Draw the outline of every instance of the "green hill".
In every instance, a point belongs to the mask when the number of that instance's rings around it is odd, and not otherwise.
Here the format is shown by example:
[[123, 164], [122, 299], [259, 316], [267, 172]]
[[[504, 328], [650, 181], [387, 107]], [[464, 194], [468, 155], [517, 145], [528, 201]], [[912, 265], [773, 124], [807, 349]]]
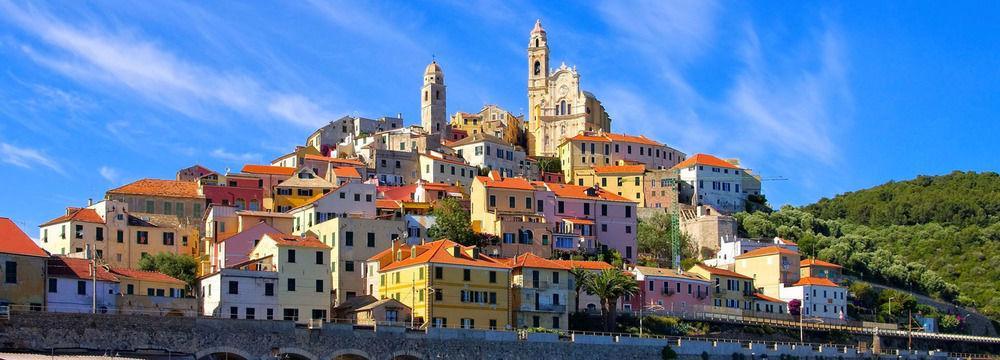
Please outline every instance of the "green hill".
[[944, 176], [921, 176], [909, 181], [891, 182], [868, 189], [843, 194], [798, 208], [787, 206], [770, 214], [761, 212], [737, 214], [741, 232], [748, 236], [759, 237], [780, 236], [798, 241], [801, 253], [842, 264], [848, 271], [870, 280], [923, 293], [945, 300], [973, 307], [994, 319], [1000, 319], [1000, 175], [993, 173], [954, 172]]

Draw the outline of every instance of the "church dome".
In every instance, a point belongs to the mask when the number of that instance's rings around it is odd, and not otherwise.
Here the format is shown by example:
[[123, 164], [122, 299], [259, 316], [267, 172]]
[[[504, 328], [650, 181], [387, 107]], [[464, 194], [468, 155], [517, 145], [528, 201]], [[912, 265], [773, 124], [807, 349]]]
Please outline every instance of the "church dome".
[[537, 19], [533, 29], [532, 29], [531, 33], [533, 34], [538, 33], [544, 34], [547, 32], [542, 28], [541, 24], [540, 19]]
[[443, 73], [441, 67], [437, 64], [436, 60], [431, 62], [433, 63], [428, 64], [425, 70], [425, 75], [429, 75], [437, 73]]

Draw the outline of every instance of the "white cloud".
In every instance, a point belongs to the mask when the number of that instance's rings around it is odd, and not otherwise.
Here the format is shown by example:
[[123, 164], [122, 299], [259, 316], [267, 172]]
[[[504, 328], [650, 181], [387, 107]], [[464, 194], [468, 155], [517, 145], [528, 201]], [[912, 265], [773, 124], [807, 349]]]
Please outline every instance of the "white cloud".
[[32, 169], [37, 166], [41, 166], [52, 170], [62, 175], [66, 174], [56, 161], [40, 151], [35, 149], [20, 147], [6, 143], [0, 143], [0, 161], [16, 166], [28, 169]]
[[237, 163], [249, 163], [254, 162], [261, 159], [261, 155], [258, 153], [245, 152], [243, 153], [234, 153], [227, 150], [223, 148], [217, 148], [211, 152], [210, 156], [226, 161]]
[[611, 1], [603, 3], [599, 8], [605, 19], [612, 25], [615, 30], [624, 36], [624, 40], [645, 51], [654, 53], [659, 57], [667, 56], [670, 60], [681, 61], [690, 60], [704, 53], [711, 45], [716, 32], [715, 24], [720, 6], [713, 0], [688, 0], [666, 1], [644, 0], [642, 1]]
[[321, 118], [327, 113], [318, 105], [302, 109], [316, 112], [312, 113], [299, 112], [295, 114], [269, 111], [269, 105], [291, 96], [307, 100], [306, 96], [267, 89], [251, 76], [212, 68], [178, 57], [155, 42], [126, 31], [111, 31], [95, 26], [84, 28], [66, 23], [33, 8], [21, 8], [6, 2], [0, 2], [0, 7], [13, 23], [36, 35], [53, 48], [50, 52], [22, 45], [21, 50], [31, 59], [82, 83], [120, 86], [152, 102], [194, 118], [206, 118], [215, 109], [222, 108], [253, 116], [268, 114], [295, 124], [314, 125], [309, 119]]
[[120, 171], [114, 168], [104, 165], [99, 168], [99, 172], [100, 176], [112, 184], [116, 184], [120, 183], [121, 175]]

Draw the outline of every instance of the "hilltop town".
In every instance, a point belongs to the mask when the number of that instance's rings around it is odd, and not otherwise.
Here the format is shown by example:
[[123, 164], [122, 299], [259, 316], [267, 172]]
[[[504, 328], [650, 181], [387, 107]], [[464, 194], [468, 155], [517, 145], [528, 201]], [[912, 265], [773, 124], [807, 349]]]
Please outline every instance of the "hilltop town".
[[[615, 314], [680, 316], [709, 315], [899, 329], [896, 323], [865, 322], [850, 317], [848, 282], [840, 265], [801, 254], [797, 243], [779, 237], [751, 238], [739, 235], [735, 213], [768, 209], [761, 177], [730, 154], [687, 153], [644, 135], [618, 133], [597, 94], [585, 91], [576, 67], [550, 64], [549, 37], [539, 20], [527, 36], [527, 114], [515, 114], [491, 103], [476, 111], [448, 113], [445, 69], [434, 60], [424, 68], [419, 125], [405, 125], [402, 116], [373, 118], [344, 115], [303, 136], [302, 144], [264, 164], [235, 164], [239, 171], [221, 171], [197, 165], [178, 170], [173, 178], [145, 178], [105, 191], [103, 198], [52, 210], [52, 219], [38, 225], [36, 242], [7, 218], [0, 218], [0, 255], [5, 282], [0, 287], [0, 304], [14, 310], [78, 313], [91, 312], [292, 321], [303, 324], [330, 322], [403, 324], [414, 328], [519, 329], [569, 330], [597, 321], [599, 330], [619, 331]], [[662, 223], [663, 248], [649, 249], [639, 244], [640, 224]], [[933, 321], [920, 328], [933, 332]]]

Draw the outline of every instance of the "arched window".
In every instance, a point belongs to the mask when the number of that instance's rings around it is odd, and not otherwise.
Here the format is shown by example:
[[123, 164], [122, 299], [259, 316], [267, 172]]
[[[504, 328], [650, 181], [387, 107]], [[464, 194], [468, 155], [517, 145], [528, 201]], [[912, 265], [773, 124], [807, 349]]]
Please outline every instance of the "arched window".
[[236, 199], [235, 202], [235, 206], [238, 210], [242, 210], [245, 209], [245, 201], [242, 199]]
[[535, 41], [535, 47], [539, 47], [540, 45], [540, 39], [536, 38]]
[[538, 75], [540, 75], [541, 69], [541, 65], [540, 61], [535, 60], [533, 74], [537, 76]]
[[560, 101], [558, 115], [565, 115], [566, 113], [566, 104], [565, 100], [561, 100], [563, 101]]
[[255, 211], [259, 210], [258, 200], [254, 199], [252, 199], [251, 201], [250, 199], [249, 208], [250, 210]]
[[440, 100], [441, 97], [440, 90], [436, 90], [435, 94], [435, 98], [436, 100]]
[[424, 101], [429, 100], [429, 92], [425, 91], [424, 96]]

